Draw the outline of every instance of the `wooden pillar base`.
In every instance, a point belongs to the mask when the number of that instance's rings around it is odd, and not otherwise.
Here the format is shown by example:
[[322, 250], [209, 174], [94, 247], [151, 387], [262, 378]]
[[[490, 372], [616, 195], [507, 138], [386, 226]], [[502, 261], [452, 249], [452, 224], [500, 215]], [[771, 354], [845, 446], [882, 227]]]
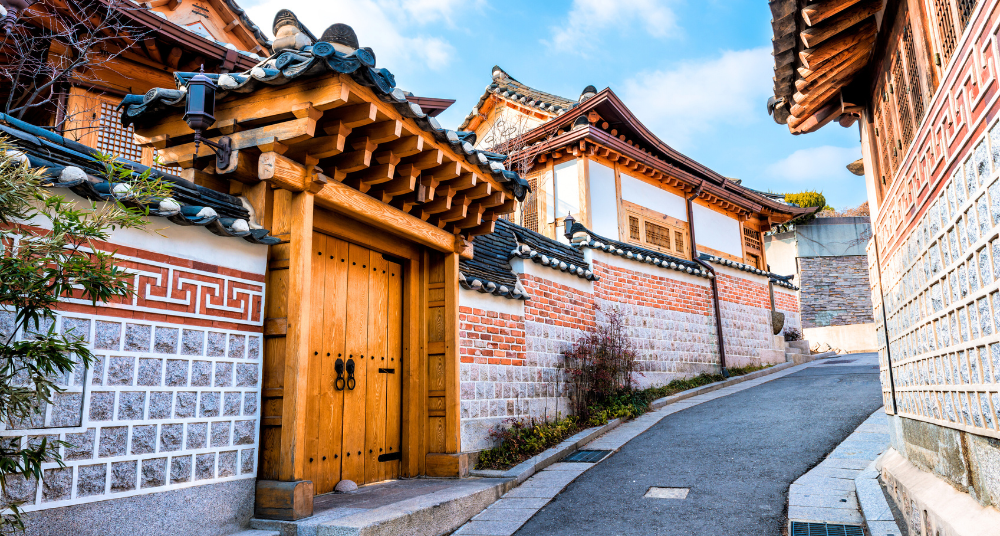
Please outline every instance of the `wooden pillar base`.
[[314, 489], [312, 481], [296, 481], [288, 482], [269, 480], [258, 480], [256, 484], [255, 509], [255, 516], [259, 518], [289, 521], [293, 521], [313, 516], [313, 505]]
[[425, 458], [426, 466], [426, 475], [433, 477], [441, 477], [464, 478], [469, 475], [471, 453], [427, 453]]

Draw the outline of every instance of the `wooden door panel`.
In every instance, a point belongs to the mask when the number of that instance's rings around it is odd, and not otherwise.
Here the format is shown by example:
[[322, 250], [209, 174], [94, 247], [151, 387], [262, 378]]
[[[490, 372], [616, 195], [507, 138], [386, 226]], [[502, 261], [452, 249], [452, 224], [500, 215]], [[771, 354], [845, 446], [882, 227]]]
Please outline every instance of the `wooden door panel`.
[[373, 251], [369, 271], [368, 342], [366, 409], [366, 441], [365, 482], [384, 481], [384, 464], [378, 461], [378, 457], [384, 452], [386, 413], [386, 373], [380, 373], [380, 369], [387, 368], [386, 361], [387, 267], [387, 262], [381, 254]]
[[341, 478], [341, 461], [343, 430], [344, 391], [336, 388], [335, 364], [338, 359], [346, 360], [346, 338], [348, 291], [348, 262], [349, 250], [347, 242], [326, 236], [326, 270], [323, 277], [326, 293], [323, 311], [323, 323], [320, 330], [323, 334], [325, 351], [321, 352], [322, 368], [319, 447], [320, 477], [318, 481], [314, 480], [317, 494], [331, 492]]
[[[393, 369], [392, 373], [386, 375], [386, 430], [385, 449], [387, 454], [400, 453], [402, 424], [401, 419], [402, 363], [402, 323], [403, 303], [402, 266], [393, 262], [388, 262], [387, 299], [387, 367]], [[399, 478], [401, 461], [397, 460], [383, 462], [386, 479]]]
[[342, 461], [342, 478], [359, 483], [365, 482], [365, 460], [362, 454], [365, 449], [366, 431], [365, 415], [366, 411], [366, 375], [367, 366], [365, 357], [368, 353], [368, 306], [370, 250], [350, 243], [348, 249], [348, 269], [346, 315], [346, 362], [355, 364], [354, 377], [354, 389], [346, 388], [344, 392], [343, 436]]
[[[306, 386], [305, 407], [307, 425], [305, 439], [305, 454], [307, 461], [305, 471], [305, 478], [311, 480], [315, 483], [323, 476], [320, 467], [316, 462], [319, 457], [319, 437], [323, 426], [319, 425], [322, 387], [320, 353], [323, 349], [323, 334], [321, 329], [311, 329], [309, 335], [309, 355], [308, 360], [309, 380]], [[325, 272], [326, 266], [326, 236], [313, 232], [311, 270], [313, 274], [313, 285], [310, 291], [310, 307], [317, 312], [318, 326], [323, 324], [323, 305], [326, 295], [323, 277], [315, 277]]]

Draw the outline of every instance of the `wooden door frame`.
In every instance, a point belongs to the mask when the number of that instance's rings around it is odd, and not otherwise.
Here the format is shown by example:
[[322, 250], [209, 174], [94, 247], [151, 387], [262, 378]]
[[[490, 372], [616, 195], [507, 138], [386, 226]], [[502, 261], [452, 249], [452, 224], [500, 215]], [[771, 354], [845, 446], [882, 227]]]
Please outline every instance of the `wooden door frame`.
[[426, 451], [422, 423], [426, 421], [426, 382], [422, 373], [426, 368], [423, 364], [424, 345], [422, 296], [423, 248], [397, 235], [371, 227], [347, 216], [317, 207], [314, 213], [313, 226], [316, 232], [347, 241], [380, 253], [386, 254], [402, 261], [403, 278], [402, 353], [401, 431], [402, 459], [400, 469], [400, 476], [411, 477], [423, 474]]

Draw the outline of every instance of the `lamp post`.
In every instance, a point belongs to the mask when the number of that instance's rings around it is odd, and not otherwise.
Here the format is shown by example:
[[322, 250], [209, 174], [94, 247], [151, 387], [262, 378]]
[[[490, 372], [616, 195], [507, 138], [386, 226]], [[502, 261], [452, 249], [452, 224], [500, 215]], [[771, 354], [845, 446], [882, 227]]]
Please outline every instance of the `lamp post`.
[[194, 140], [196, 157], [200, 143], [204, 143], [213, 149], [217, 156], [216, 168], [220, 170], [229, 168], [232, 151], [231, 137], [226, 136], [221, 137], [217, 143], [202, 136], [202, 131], [207, 130], [215, 123], [215, 93], [217, 88], [210, 78], [203, 74], [203, 65], [199, 72], [188, 81], [185, 111], [183, 119], [195, 133]]

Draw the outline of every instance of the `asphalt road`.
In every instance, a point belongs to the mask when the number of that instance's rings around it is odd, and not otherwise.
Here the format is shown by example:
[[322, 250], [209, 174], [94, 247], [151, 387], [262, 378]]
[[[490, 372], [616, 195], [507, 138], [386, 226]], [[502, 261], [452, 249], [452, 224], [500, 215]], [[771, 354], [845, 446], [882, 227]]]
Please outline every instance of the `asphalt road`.
[[[827, 365], [826, 360], [793, 374], [670, 415], [583, 474], [523, 526], [516, 535], [780, 535], [787, 524], [786, 511], [788, 486], [823, 458], [882, 404], [876, 354], [857, 354], [840, 358], [856, 360], [852, 363]], [[643, 497], [651, 486], [691, 488], [686, 499], [648, 499]]]

